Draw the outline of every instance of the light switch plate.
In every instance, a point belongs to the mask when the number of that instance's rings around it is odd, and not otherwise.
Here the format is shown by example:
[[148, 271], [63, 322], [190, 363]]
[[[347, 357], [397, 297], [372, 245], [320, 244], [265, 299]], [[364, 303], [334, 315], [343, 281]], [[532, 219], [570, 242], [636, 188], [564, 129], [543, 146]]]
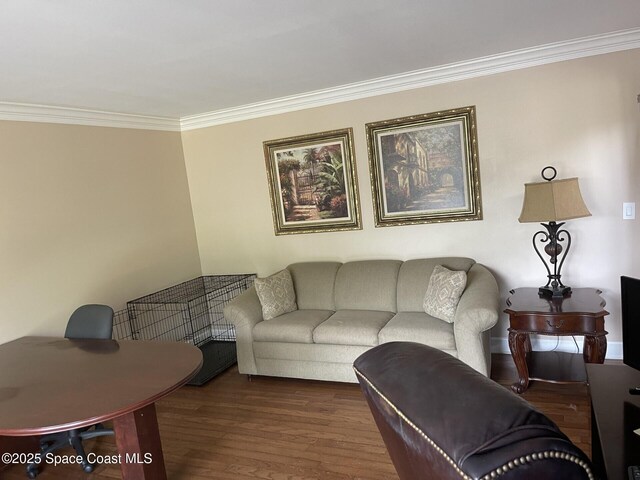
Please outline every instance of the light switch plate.
[[628, 220], [635, 220], [635, 202], [627, 202], [623, 203], [623, 219]]

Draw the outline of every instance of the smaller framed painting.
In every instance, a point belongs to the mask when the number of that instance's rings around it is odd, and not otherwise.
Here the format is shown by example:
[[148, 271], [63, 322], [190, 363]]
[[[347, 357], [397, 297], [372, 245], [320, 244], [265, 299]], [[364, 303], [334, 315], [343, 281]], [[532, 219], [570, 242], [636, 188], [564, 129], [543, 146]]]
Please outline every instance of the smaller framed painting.
[[263, 142], [274, 225], [276, 235], [324, 232], [362, 229], [361, 224], [352, 128], [349, 128]]
[[374, 209], [376, 227], [442, 222], [477, 220], [482, 219], [478, 150], [476, 129], [475, 106], [469, 106], [450, 110], [370, 123], [366, 127]]

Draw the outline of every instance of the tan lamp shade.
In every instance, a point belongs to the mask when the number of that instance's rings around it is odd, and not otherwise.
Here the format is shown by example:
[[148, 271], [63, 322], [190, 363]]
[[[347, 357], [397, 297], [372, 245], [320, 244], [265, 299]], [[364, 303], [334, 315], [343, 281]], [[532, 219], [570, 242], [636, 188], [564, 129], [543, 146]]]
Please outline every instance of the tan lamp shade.
[[579, 187], [578, 178], [567, 178], [569, 179], [556, 180], [525, 184], [525, 195], [521, 214], [518, 222], [539, 222], [562, 221], [577, 218], [592, 216], [584, 203]]

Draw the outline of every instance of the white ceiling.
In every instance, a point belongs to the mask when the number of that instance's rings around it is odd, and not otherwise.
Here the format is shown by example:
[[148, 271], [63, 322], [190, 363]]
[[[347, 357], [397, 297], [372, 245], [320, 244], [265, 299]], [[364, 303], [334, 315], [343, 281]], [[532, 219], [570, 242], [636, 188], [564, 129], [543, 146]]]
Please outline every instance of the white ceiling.
[[640, 0], [625, 0], [313, 0], [1, 0], [0, 5], [0, 102], [66, 107], [162, 117], [179, 118], [277, 99], [464, 61], [574, 39], [640, 28]]

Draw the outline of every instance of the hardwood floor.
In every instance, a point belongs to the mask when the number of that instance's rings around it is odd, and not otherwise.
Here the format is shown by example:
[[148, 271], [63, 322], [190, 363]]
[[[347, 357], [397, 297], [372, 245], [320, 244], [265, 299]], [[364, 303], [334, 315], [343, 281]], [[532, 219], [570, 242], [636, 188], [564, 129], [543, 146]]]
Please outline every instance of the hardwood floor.
[[[591, 423], [590, 401], [586, 384], [554, 384], [545, 382], [533, 381], [527, 390], [521, 396], [554, 421], [571, 440], [591, 458]], [[517, 378], [516, 368], [510, 355], [494, 355], [492, 357], [492, 378], [508, 388]]]
[[[184, 387], [156, 404], [167, 473], [170, 480], [204, 479], [335, 480], [390, 480], [398, 478], [358, 385], [261, 377], [254, 377], [250, 382], [233, 367], [203, 387]], [[556, 385], [534, 382], [523, 396], [556, 422], [574, 443], [590, 455], [590, 408], [586, 385]], [[94, 473], [87, 475], [76, 465], [44, 466], [38, 479], [120, 479], [120, 465], [102, 465], [96, 467]], [[493, 355], [492, 378], [508, 387], [515, 379], [516, 373], [509, 355]], [[87, 449], [99, 455], [116, 455], [113, 437], [103, 437], [87, 442]], [[24, 467], [16, 465], [0, 473], [0, 478], [9, 480], [26, 479]], [[71, 449], [60, 454], [73, 454]]]

